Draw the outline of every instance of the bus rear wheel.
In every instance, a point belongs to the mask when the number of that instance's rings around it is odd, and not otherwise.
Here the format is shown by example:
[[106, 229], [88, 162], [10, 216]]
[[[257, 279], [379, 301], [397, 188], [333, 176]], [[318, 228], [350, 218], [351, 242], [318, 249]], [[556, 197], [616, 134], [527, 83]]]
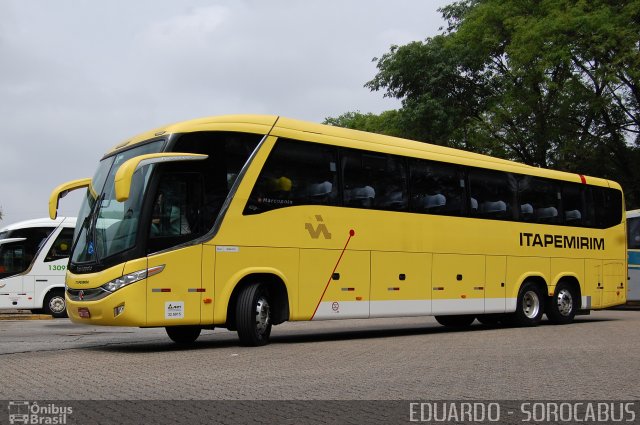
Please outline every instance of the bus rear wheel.
[[242, 345], [249, 346], [262, 346], [268, 344], [272, 325], [271, 299], [267, 287], [262, 284], [252, 284], [242, 289], [238, 296], [236, 304], [236, 325], [239, 338]]
[[169, 338], [173, 341], [178, 344], [186, 345], [191, 344], [195, 342], [199, 336], [201, 332], [201, 327], [197, 326], [169, 326], [165, 328], [165, 329]]
[[546, 314], [550, 322], [554, 324], [567, 324], [572, 322], [577, 312], [579, 298], [572, 287], [566, 283], [562, 282], [557, 285], [553, 296], [549, 298], [546, 310]]
[[537, 326], [540, 322], [544, 313], [544, 297], [539, 285], [534, 282], [530, 281], [524, 283], [521, 288], [518, 295], [516, 311], [511, 315], [510, 320], [511, 323], [517, 326]]
[[435, 316], [436, 321], [440, 324], [446, 327], [458, 329], [468, 328], [473, 322], [475, 320], [475, 316], [471, 315], [447, 315], [445, 316]]
[[65, 295], [64, 290], [60, 289], [56, 289], [49, 292], [46, 296], [43, 303], [43, 312], [56, 318], [63, 318], [67, 317]]

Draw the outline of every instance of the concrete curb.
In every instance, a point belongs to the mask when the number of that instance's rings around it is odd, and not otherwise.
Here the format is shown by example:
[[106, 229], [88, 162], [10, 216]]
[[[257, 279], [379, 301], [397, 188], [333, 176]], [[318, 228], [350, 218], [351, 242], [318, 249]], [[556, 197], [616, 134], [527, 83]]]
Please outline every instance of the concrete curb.
[[54, 316], [43, 314], [19, 313], [0, 313], [0, 321], [5, 320], [52, 320]]

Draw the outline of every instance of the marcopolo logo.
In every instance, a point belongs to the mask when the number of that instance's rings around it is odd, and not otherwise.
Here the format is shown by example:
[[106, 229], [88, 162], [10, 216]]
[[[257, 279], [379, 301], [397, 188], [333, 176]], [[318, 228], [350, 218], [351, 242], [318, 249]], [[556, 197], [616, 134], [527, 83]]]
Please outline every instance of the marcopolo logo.
[[53, 403], [39, 404], [38, 402], [18, 401], [10, 401], [8, 405], [9, 421], [10, 425], [17, 424], [28, 424], [57, 425], [62, 425], [67, 424], [69, 417], [73, 412], [72, 406], [61, 406]]

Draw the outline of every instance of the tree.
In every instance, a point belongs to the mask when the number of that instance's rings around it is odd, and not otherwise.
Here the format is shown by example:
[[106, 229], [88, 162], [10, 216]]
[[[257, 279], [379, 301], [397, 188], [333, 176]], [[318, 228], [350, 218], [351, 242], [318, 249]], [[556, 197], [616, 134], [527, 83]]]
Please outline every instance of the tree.
[[[374, 91], [383, 91], [385, 96], [401, 99], [402, 107], [393, 113], [395, 135], [486, 153], [535, 165], [619, 180], [626, 191], [629, 205], [640, 204], [640, 172], [635, 165], [640, 158], [640, 0], [463, 0], [440, 9], [447, 24], [440, 35], [402, 46], [393, 46], [380, 58], [376, 58], [378, 74], [364, 86]], [[368, 116], [369, 123], [377, 119], [373, 116]]]

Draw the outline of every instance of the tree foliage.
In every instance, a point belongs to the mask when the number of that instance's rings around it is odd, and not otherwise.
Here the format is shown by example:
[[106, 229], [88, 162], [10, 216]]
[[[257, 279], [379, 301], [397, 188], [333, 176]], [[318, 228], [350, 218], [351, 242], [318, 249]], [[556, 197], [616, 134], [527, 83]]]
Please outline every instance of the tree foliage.
[[401, 99], [402, 108], [379, 114], [346, 113], [337, 119], [327, 118], [328, 123], [384, 133], [491, 154], [537, 166], [548, 167], [613, 179], [621, 182], [626, 192], [629, 205], [637, 206], [640, 202], [640, 132], [640, 0], [463, 0], [440, 9], [447, 24], [438, 36], [400, 46], [392, 46], [388, 52], [375, 60], [379, 73], [364, 86], [385, 96]]

